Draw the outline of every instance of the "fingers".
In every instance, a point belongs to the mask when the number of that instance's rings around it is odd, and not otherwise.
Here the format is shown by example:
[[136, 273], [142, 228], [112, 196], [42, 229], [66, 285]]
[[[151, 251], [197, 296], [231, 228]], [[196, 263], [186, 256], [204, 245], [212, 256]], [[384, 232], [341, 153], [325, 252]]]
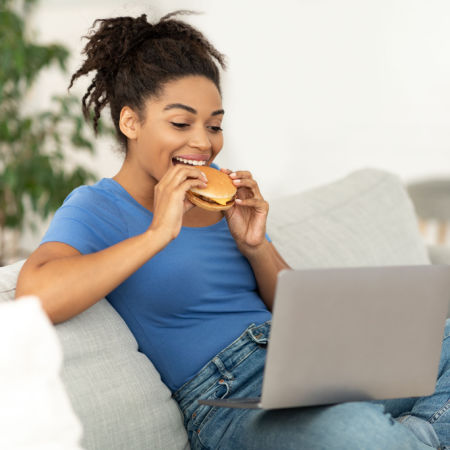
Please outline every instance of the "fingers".
[[201, 179], [189, 178], [184, 181], [169, 191], [168, 192], [169, 197], [171, 201], [177, 199], [184, 199], [186, 195], [187, 191], [195, 187], [204, 188], [208, 185]]
[[234, 185], [238, 188], [238, 198], [244, 199], [244, 198], [248, 197], [248, 194], [252, 195], [255, 198], [263, 199], [262, 195], [259, 189], [258, 183], [253, 179], [252, 174], [248, 171], [238, 171], [234, 172], [228, 169], [220, 169], [229, 175], [232, 180]]
[[181, 183], [177, 189], [178, 189], [183, 192], [186, 192], [194, 187], [197, 187], [204, 188], [208, 185], [201, 179], [197, 179], [189, 178], [188, 179]]
[[[184, 191], [184, 193], [192, 187], [206, 187], [207, 179], [203, 172], [194, 167], [190, 167], [178, 165], [168, 170], [155, 187], [155, 192], [160, 195], [164, 192], [168, 193], [180, 190]], [[184, 183], [190, 181], [186, 184]]]
[[251, 172], [247, 171], [237, 171], [233, 172], [233, 171], [229, 169], [221, 168], [220, 170], [225, 173], [229, 175], [232, 179], [245, 179], [249, 178], [252, 179], [252, 176]]
[[258, 183], [253, 178], [251, 172], [247, 171], [233, 171], [229, 169], [221, 168], [221, 171], [229, 175], [232, 180], [234, 185], [238, 188], [236, 202], [240, 206], [252, 207], [261, 210], [268, 211], [269, 205], [267, 201], [265, 201], [260, 191]]
[[231, 178], [236, 178], [240, 179], [247, 178], [252, 178], [252, 176], [251, 172], [247, 171], [241, 171], [231, 172], [230, 170], [230, 174], [229, 174]]
[[181, 184], [185, 179], [190, 178], [202, 179], [202, 180], [207, 182], [207, 176], [197, 168], [184, 165], [176, 165], [167, 171], [164, 177], [161, 178], [160, 183], [164, 186], [174, 183], [177, 186]]
[[173, 205], [178, 204], [182, 205], [185, 212], [190, 208], [190, 202], [186, 200], [186, 192], [194, 187], [205, 188], [207, 184], [206, 176], [201, 171], [194, 167], [180, 166], [178, 165], [169, 169], [156, 185], [154, 189], [155, 194], [154, 203], [160, 207], [163, 205]]
[[249, 188], [252, 190], [258, 191], [259, 194], [259, 188], [257, 182], [253, 179], [252, 178], [242, 179], [236, 178], [238, 179], [233, 179], [233, 184], [237, 187], [244, 187]]
[[237, 198], [235, 199], [236, 204], [240, 206], [251, 207], [258, 211], [264, 212], [268, 212], [269, 208], [269, 203], [261, 198], [252, 197], [252, 198], [243, 199]]

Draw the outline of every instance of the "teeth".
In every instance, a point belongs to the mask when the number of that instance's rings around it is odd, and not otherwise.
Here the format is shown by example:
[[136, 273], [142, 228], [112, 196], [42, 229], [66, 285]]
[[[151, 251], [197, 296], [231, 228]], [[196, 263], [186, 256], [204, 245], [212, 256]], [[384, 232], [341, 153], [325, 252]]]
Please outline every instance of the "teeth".
[[174, 158], [174, 159], [185, 164], [187, 164], [197, 166], [202, 166], [206, 165], [206, 161], [188, 160], [183, 158], [177, 157]]

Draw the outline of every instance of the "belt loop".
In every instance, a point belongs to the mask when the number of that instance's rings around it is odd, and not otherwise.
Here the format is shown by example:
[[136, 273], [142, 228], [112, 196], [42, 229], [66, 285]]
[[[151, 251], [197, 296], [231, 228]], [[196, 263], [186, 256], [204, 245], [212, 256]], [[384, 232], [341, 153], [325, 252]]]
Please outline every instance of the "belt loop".
[[269, 341], [268, 340], [264, 333], [260, 331], [257, 331], [257, 334], [255, 334], [253, 328], [249, 328], [247, 331], [248, 334], [252, 340], [258, 344], [266, 343]]
[[220, 358], [216, 357], [213, 360], [214, 363], [218, 369], [222, 376], [223, 376], [229, 380], [231, 380], [234, 378], [232, 373], [228, 371], [223, 363]]

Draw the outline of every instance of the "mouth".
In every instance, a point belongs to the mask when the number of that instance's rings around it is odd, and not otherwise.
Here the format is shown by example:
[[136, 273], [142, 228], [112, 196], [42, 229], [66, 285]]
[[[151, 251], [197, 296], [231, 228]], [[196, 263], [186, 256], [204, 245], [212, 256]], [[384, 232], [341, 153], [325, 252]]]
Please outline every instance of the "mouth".
[[189, 165], [194, 166], [205, 166], [207, 161], [208, 160], [199, 160], [189, 159], [178, 157], [174, 157], [173, 159], [172, 157], [172, 162], [174, 165], [181, 164]]

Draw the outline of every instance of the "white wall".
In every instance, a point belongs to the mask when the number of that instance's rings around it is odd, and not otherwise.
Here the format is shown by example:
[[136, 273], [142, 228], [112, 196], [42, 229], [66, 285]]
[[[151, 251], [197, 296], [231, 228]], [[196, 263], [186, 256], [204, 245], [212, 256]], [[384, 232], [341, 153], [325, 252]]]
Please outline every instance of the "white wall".
[[[80, 40], [96, 18], [146, 13], [154, 19], [175, 9], [203, 10], [203, 15], [185, 16], [185, 20], [200, 28], [220, 51], [227, 55], [230, 69], [224, 74], [225, 146], [218, 160], [220, 165], [234, 169], [250, 169], [259, 181], [263, 193], [268, 198], [305, 189], [333, 180], [361, 167], [376, 167], [395, 172], [407, 181], [428, 175], [450, 175], [450, 2], [445, 0], [282, 0], [277, 2], [256, 0], [163, 0], [153, 2], [114, 0], [89, 1], [41, 0], [34, 16], [35, 27], [42, 42], [59, 41], [73, 50], [69, 68], [71, 74], [81, 64], [80, 52], [85, 41]], [[63, 91], [68, 84], [69, 74], [64, 77], [51, 70], [42, 76], [29, 98], [30, 108], [45, 104], [50, 92]], [[120, 159], [112, 149], [114, 144], [102, 141], [99, 145], [97, 160], [92, 165], [100, 176], [113, 176], [120, 166]], [[28, 235], [22, 244], [31, 249], [40, 237]], [[82, 94], [88, 80], [73, 90]]]

